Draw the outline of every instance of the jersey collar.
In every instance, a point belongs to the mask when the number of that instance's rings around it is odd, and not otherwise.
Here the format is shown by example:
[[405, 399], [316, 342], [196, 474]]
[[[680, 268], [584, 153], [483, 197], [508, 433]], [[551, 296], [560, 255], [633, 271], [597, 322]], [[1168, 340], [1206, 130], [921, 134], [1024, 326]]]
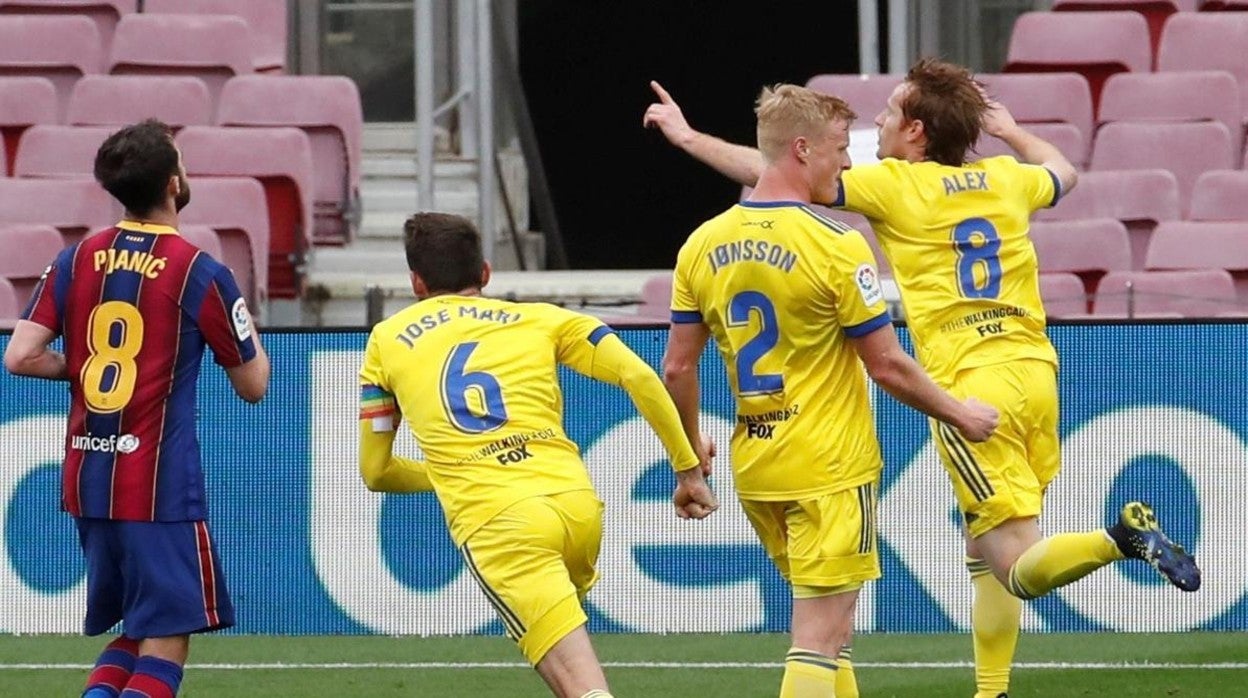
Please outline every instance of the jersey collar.
[[177, 229], [166, 225], [146, 223], [123, 219], [116, 224], [117, 228], [135, 232], [147, 233], [159, 235], [166, 234], [170, 234], [175, 235], [179, 234]]

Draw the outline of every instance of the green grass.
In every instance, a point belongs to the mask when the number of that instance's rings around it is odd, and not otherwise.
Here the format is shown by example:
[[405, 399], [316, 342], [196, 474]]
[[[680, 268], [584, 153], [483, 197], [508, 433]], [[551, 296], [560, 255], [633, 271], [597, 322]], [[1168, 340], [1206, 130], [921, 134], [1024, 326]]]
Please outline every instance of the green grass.
[[[207, 636], [193, 640], [191, 664], [180, 695], [189, 698], [358, 695], [373, 698], [425, 696], [470, 696], [482, 698], [549, 695], [535, 673], [520, 664], [520, 653], [508, 640], [491, 637], [439, 638]], [[1248, 695], [1248, 668], [1018, 668], [1010, 690], [1013, 698], [1104, 696], [1207, 698]], [[1080, 635], [1024, 635], [1016, 658], [1019, 663], [1189, 664], [1248, 663], [1248, 633], [1191, 633], [1163, 635], [1092, 634]], [[965, 667], [931, 668], [870, 666], [877, 663], [966, 662], [971, 655], [968, 635], [870, 635], [857, 638], [855, 652], [863, 697], [921, 696], [925, 698], [969, 698], [973, 693], [972, 669]], [[605, 663], [769, 663], [781, 661], [788, 639], [779, 635], [600, 635], [593, 639]], [[60, 636], [0, 636], [0, 683], [6, 696], [78, 696], [86, 668], [12, 668], [18, 664], [89, 665], [102, 641]], [[778, 691], [780, 667], [701, 668], [607, 667], [608, 676], [616, 696], [660, 696], [775, 697]], [[195, 664], [351, 664], [468, 663], [508, 662], [515, 667], [475, 668], [212, 668]]]

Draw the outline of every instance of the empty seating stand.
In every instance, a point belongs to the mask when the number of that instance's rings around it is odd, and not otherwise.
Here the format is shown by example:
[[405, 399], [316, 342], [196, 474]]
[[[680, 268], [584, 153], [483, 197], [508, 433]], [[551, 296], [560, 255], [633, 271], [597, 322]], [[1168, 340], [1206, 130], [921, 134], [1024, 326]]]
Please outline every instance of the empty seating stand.
[[1225, 125], [1231, 136], [1231, 148], [1237, 152], [1242, 139], [1242, 98], [1236, 78], [1227, 71], [1183, 71], [1185, 72], [1121, 73], [1111, 76], [1105, 85], [1098, 119], [1099, 123], [1126, 121], [1213, 121]]
[[1082, 279], [1076, 274], [1067, 272], [1043, 273], [1039, 274], [1039, 288], [1046, 315], [1051, 318], [1086, 316], [1089, 311], [1089, 295]]
[[1110, 218], [1031, 223], [1030, 237], [1035, 248], [1041, 273], [1052, 272], [1069, 272], [1079, 275], [1088, 293], [1092, 292], [1103, 275], [1112, 271], [1126, 271], [1131, 269], [1131, 251], [1126, 228], [1121, 222]]
[[1160, 224], [1153, 234], [1148, 250], [1145, 265], [1148, 270], [1211, 269], [1223, 269], [1231, 273], [1234, 278], [1239, 298], [1248, 301], [1248, 222], [1213, 222], [1171, 221]]
[[1192, 201], [1188, 218], [1195, 221], [1242, 221], [1248, 228], [1248, 170], [1217, 170], [1203, 173], [1197, 180], [1193, 192]]
[[137, 14], [124, 17], [117, 26], [107, 72], [116, 75], [189, 75], [204, 80], [215, 100], [226, 80], [237, 75], [253, 73], [249, 28], [245, 21], [235, 16], [186, 15], [178, 14]]
[[20, 138], [14, 172], [17, 177], [73, 178], [92, 177], [95, 157], [101, 144], [112, 133], [112, 129], [101, 127], [83, 127], [40, 125], [29, 128]]
[[68, 106], [67, 123], [74, 125], [94, 125], [118, 127], [134, 123], [147, 118], [157, 118], [175, 129], [190, 125], [212, 125], [214, 112], [212, 98], [206, 85], [201, 79], [188, 76], [120, 76], [93, 75], [85, 77], [74, 86]]
[[1158, 71], [1224, 70], [1234, 74], [1240, 86], [1241, 104], [1241, 124], [1248, 121], [1248, 105], [1242, 97], [1248, 90], [1248, 49], [1248, 13], [1232, 12], [1179, 13], [1168, 21], [1163, 33], [1158, 55]]
[[1094, 315], [1119, 317], [1154, 316], [1158, 314], [1177, 314], [1183, 317], [1213, 317], [1236, 309], [1236, 292], [1232, 276], [1226, 270], [1193, 270], [1189, 271], [1152, 271], [1112, 272], [1105, 276], [1098, 287], [1094, 304]]
[[112, 225], [120, 219], [123, 213], [120, 205], [91, 178], [65, 180], [37, 179], [0, 179], [0, 225], [38, 223], [54, 226], [61, 234], [64, 245], [73, 244], [89, 233]]
[[44, 271], [64, 247], [64, 242], [57, 229], [49, 225], [37, 224], [0, 224], [0, 245], [4, 250], [4, 254], [0, 254], [0, 276], [8, 279], [14, 287], [18, 304], [25, 306]]
[[1151, 46], [1155, 54], [1165, 22], [1175, 13], [1181, 11], [1194, 11], [1196, 0], [1055, 0], [1052, 7], [1053, 11], [1121, 11], [1126, 10], [1138, 12], [1144, 17], [1148, 25]]
[[1225, 126], [1215, 122], [1185, 123], [1135, 123], [1117, 122], [1107, 124], [1099, 131], [1093, 150], [1091, 165], [1092, 170], [1112, 170], [1164, 168], [1174, 173], [1179, 188], [1180, 214], [1186, 214], [1195, 182], [1199, 174], [1209, 170], [1234, 168], [1230, 135]]
[[56, 124], [59, 120], [60, 109], [55, 87], [49, 79], [40, 77], [0, 77], [0, 135], [3, 139], [4, 174], [11, 175], [20, 136], [30, 126], [38, 124]]
[[221, 95], [218, 122], [221, 126], [289, 126], [299, 128], [308, 134], [312, 150], [314, 181], [314, 241], [318, 243], [341, 244], [353, 239], [353, 222], [358, 207], [363, 119], [359, 92], [353, 80], [340, 76], [247, 76], [231, 79], [225, 86]]
[[58, 98], [58, 121], [62, 115], [74, 82], [84, 75], [100, 73], [106, 60], [97, 25], [86, 17], [69, 15], [0, 15], [0, 75], [46, 77], [56, 86]]
[[286, 0], [146, 0], [143, 9], [147, 13], [208, 14], [238, 16], [248, 23], [252, 42], [251, 49], [254, 69], [258, 72], [280, 72], [284, 70], [287, 52], [288, 14]]
[[87, 17], [94, 21], [100, 34], [103, 45], [107, 47], [111, 41], [116, 25], [122, 16], [136, 12], [138, 0], [0, 0], [0, 14], [17, 14], [30, 15], [53, 14], [69, 14]]

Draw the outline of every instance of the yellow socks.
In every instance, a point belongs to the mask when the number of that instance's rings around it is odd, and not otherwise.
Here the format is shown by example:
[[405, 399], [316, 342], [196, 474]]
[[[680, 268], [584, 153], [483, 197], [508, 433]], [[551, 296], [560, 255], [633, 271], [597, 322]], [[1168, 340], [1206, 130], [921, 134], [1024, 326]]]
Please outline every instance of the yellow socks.
[[972, 629], [977, 690], [976, 698], [994, 698], [1007, 692], [1011, 667], [1019, 633], [1022, 601], [1007, 590], [994, 576], [985, 561], [967, 558], [966, 564], [974, 590], [972, 613]]
[[1023, 599], [1035, 598], [1077, 580], [1110, 563], [1124, 558], [1122, 553], [1104, 530], [1098, 530], [1082, 533], [1067, 533], [1055, 535], [1038, 542], [1024, 552], [1011, 569], [1009, 577], [1009, 589], [1011, 593]]
[[837, 669], [835, 682], [836, 690], [835, 694], [837, 698], [856, 698], [860, 696], [852, 663], [852, 648], [847, 644], [841, 649], [836, 661]]
[[786, 656], [784, 675], [780, 691], [780, 698], [833, 698], [837, 697], [837, 660], [815, 652], [792, 647]]

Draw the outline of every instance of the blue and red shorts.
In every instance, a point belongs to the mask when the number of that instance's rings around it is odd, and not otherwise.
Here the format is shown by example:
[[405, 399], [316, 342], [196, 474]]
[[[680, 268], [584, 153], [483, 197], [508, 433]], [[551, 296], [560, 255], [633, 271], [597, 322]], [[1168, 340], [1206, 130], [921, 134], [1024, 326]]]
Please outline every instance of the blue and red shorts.
[[83, 631], [90, 636], [106, 632], [120, 621], [124, 621], [124, 634], [133, 639], [175, 636], [227, 628], [234, 624], [234, 611], [222, 572], [218, 554], [205, 521], [157, 522], [76, 518], [80, 542], [86, 559], [87, 573], [87, 608]]

